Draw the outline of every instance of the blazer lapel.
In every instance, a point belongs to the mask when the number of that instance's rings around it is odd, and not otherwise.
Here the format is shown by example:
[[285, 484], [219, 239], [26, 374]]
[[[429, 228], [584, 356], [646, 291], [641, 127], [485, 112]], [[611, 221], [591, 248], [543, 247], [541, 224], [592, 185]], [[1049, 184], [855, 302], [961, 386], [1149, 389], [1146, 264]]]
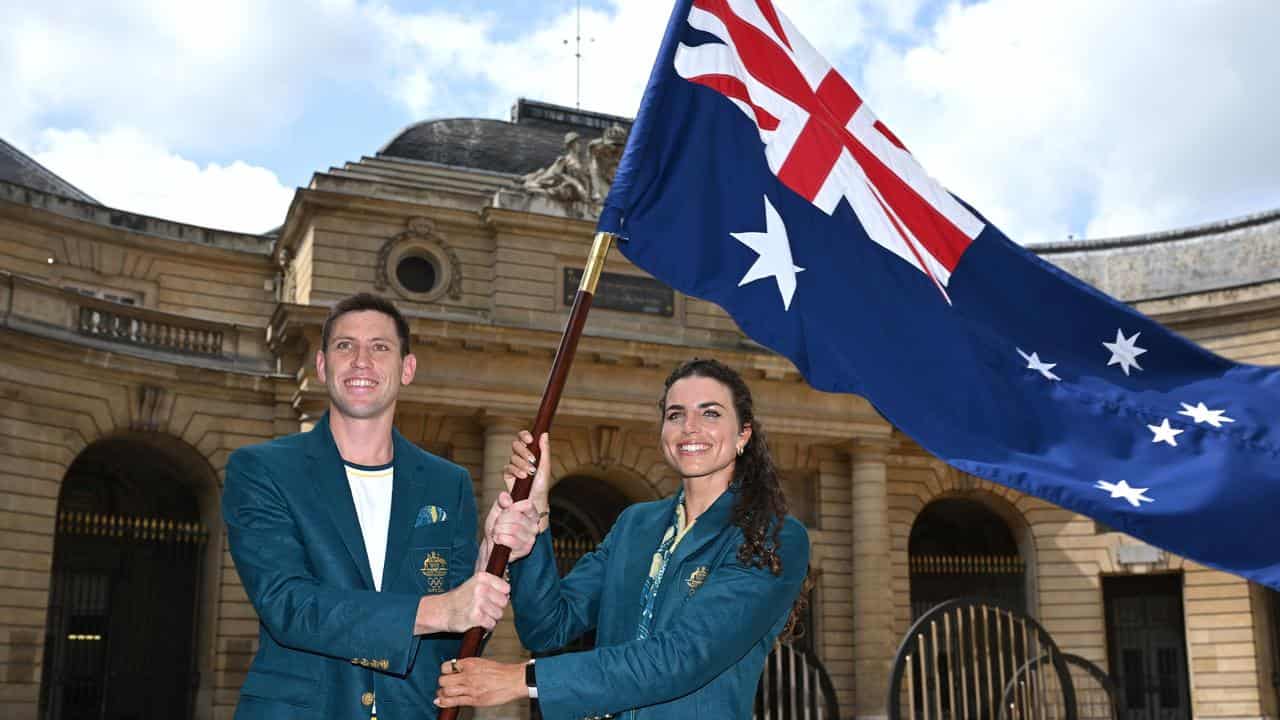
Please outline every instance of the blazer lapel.
[[428, 483], [418, 453], [412, 452], [413, 446], [393, 428], [394, 464], [392, 499], [384, 567], [381, 587], [385, 590], [389, 589], [405, 556], [409, 539], [417, 513], [427, 493]]
[[[726, 489], [702, 515], [698, 517], [686, 535], [676, 547], [668, 561], [668, 571], [676, 571], [685, 559], [703, 547], [714, 538], [718, 537], [730, 521], [732, 508], [738, 494], [732, 489]], [[664, 586], [668, 582], [664, 578]]]
[[341, 539], [367, 588], [373, 590], [374, 586], [367, 553], [342, 459], [332, 438], [326, 413], [309, 434], [310, 444], [307, 454], [310, 476], [315, 479], [322, 502]]

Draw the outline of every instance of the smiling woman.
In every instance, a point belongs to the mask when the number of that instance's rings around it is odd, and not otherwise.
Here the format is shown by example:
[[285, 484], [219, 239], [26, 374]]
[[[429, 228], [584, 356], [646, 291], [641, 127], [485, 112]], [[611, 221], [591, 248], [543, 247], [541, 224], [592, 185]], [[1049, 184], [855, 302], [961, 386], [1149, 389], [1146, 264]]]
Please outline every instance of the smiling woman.
[[[587, 631], [596, 631], [595, 649], [540, 658], [533, 664], [504, 664], [471, 657], [442, 665], [438, 706], [491, 706], [527, 697], [535, 698], [545, 718], [604, 716], [644, 708], [666, 717], [750, 718], [763, 663], [779, 637], [788, 635], [796, 615], [794, 605], [807, 572], [809, 547], [806, 529], [790, 515], [748, 387], [737, 373], [715, 360], [693, 360], [678, 367], [667, 379], [661, 403], [661, 448], [668, 465], [682, 480], [676, 496], [627, 508], [596, 550], [582, 557], [563, 579], [558, 575], [550, 533], [540, 524], [548, 506], [550, 440], [541, 437], [542, 458], [536, 470], [526, 448], [534, 439], [525, 431], [514, 441], [505, 481], [535, 473], [529, 500], [514, 503], [504, 492], [491, 512], [487, 528], [501, 528], [504, 522], [528, 525], [531, 553], [510, 566], [516, 627], [523, 645], [538, 654], [559, 649]], [[513, 546], [513, 558], [529, 549]]]

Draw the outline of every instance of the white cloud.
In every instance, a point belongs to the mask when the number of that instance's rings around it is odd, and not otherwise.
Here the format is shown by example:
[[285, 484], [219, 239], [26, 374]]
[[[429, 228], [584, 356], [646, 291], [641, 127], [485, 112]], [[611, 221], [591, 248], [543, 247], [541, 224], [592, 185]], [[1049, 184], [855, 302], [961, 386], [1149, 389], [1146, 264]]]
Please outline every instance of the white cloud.
[[225, 166], [214, 163], [201, 166], [163, 148], [133, 129], [117, 129], [94, 135], [81, 131], [48, 130], [42, 133], [33, 156], [39, 162], [64, 178], [74, 178], [74, 184], [107, 206], [202, 226], [254, 233], [266, 232], [281, 223], [294, 191], [282, 185], [272, 171], [237, 161]]
[[[484, 80], [484, 102], [489, 113], [500, 116], [518, 96], [573, 106], [577, 99], [575, 48], [576, 18], [571, 8], [510, 41], [483, 38], [456, 57], [459, 63], [450, 69]], [[592, 110], [630, 116], [636, 111], [670, 11], [663, 2], [617, 2], [610, 13], [584, 7], [582, 17], [581, 105]], [[422, 32], [417, 39], [423, 48], [434, 44], [432, 33]]]
[[[1254, 0], [1229, 3], [1075, 0], [957, 2], [953, 0], [776, 0], [813, 44], [838, 66], [931, 172], [1019, 241], [1054, 240], [1071, 233], [1095, 236], [1150, 231], [1221, 218], [1280, 205], [1280, 134], [1272, 130], [1280, 105], [1280, 73], [1273, 72], [1271, 29], [1280, 26], [1280, 4]], [[342, 124], [354, 111], [343, 93], [370, 86], [404, 110], [403, 123], [434, 117], [465, 115], [504, 116], [516, 96], [574, 104], [573, 5], [565, 1], [554, 16], [525, 11], [529, 26], [515, 28], [502, 12], [398, 11], [378, 1], [324, 0], [301, 9], [283, 0], [236, 0], [200, 5], [154, 0], [108, 3], [0, 1], [0, 96], [5, 98], [0, 135], [20, 146], [56, 150], [66, 179], [106, 199], [81, 173], [91, 171], [92, 155], [76, 160], [71, 152], [105, 152], [127, 127], [160, 158], [218, 158], [189, 177], [251, 170], [241, 159], [254, 148], [287, 140], [300, 122]], [[671, 7], [651, 0], [613, 0], [583, 10], [582, 105], [623, 116], [635, 113]], [[139, 183], [138, 197], [159, 192], [138, 172], [114, 180]], [[84, 132], [84, 142], [54, 141], [74, 128]], [[212, 224], [246, 225], [234, 214]], [[151, 203], [146, 212], [178, 217]], [[387, 138], [368, 138], [371, 151]], [[255, 198], [231, 205], [253, 207]]]
[[225, 0], [215, 3], [174, 3], [167, 0], [103, 3], [50, 0], [40, 3], [0, 2], [4, 25], [0, 32], [0, 96], [12, 105], [0, 117], [0, 134], [27, 143], [44, 127], [81, 127], [97, 133], [119, 125], [136, 128], [162, 144], [192, 150], [230, 151], [280, 135], [306, 110], [310, 90], [323, 81], [360, 81], [382, 52], [375, 33], [366, 32], [374, 12], [347, 2], [311, 3], [304, 12], [292, 3]]
[[1275, 206], [1280, 198], [1280, 137], [1272, 129], [1280, 107], [1280, 76], [1273, 71], [1271, 29], [1280, 26], [1280, 6], [1274, 3], [1036, 2], [992, 0], [980, 4], [948, 8], [923, 44], [903, 50], [877, 46], [865, 71], [868, 94], [881, 117], [904, 139], [931, 172], [1019, 241], [1063, 239], [1070, 231], [1096, 237], [1152, 231], [1202, 222]]
[[[429, 110], [466, 99], [473, 109], [501, 117], [517, 97], [526, 97], [573, 107], [579, 96], [575, 51], [578, 22], [573, 6], [566, 3], [564, 11], [505, 41], [493, 38], [500, 19], [491, 17], [464, 21], [436, 14], [408, 18], [388, 13], [380, 17], [388, 37], [393, 37], [400, 63], [413, 70], [396, 76], [401, 86], [393, 93], [420, 115], [439, 116]], [[649, 0], [612, 0], [606, 9], [583, 7], [581, 22], [581, 105], [591, 110], [626, 116], [635, 115], [671, 12], [671, 4]], [[811, 41], [828, 52], [841, 53], [862, 41], [866, 14], [885, 14], [879, 5], [901, 9], [891, 0], [793, 0], [777, 4], [806, 34]], [[452, 97], [440, 97], [438, 78], [446, 78]]]

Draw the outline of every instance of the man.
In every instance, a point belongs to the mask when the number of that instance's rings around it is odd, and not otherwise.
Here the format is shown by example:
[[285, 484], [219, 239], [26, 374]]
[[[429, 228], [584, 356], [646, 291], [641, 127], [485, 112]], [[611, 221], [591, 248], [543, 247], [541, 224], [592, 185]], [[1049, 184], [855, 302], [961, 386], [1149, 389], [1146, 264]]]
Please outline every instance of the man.
[[[476, 625], [492, 629], [508, 601], [508, 583], [478, 568], [477, 521], [472, 484], [466, 470], [417, 448], [392, 428], [399, 388], [413, 381], [418, 360], [410, 352], [408, 323], [388, 300], [360, 293], [335, 304], [324, 324], [315, 368], [329, 395], [329, 410], [310, 431], [234, 451], [228, 461], [223, 507], [233, 560], [260, 619], [260, 645], [241, 690], [237, 720], [312, 719], [435, 718], [433, 699], [441, 664], [458, 653], [458, 633]], [[517, 543], [491, 523], [492, 538]]]

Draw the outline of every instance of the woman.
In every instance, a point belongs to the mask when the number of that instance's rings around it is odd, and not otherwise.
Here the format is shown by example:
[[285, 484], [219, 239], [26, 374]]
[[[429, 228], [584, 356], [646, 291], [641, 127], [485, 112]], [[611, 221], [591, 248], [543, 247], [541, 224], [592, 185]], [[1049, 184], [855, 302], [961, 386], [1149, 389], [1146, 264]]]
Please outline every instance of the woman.
[[[809, 543], [805, 528], [790, 515], [747, 386], [737, 373], [715, 360], [693, 360], [677, 368], [667, 379], [662, 400], [661, 447], [668, 465], [682, 477], [682, 489], [672, 498], [629, 506], [597, 549], [583, 557], [566, 577], [559, 579], [548, 532], [544, 532], [550, 467], [549, 438], [540, 438], [542, 461], [536, 472], [529, 503], [512, 504], [505, 492], [486, 525], [523, 523], [523, 530], [499, 536], [516, 543], [512, 557], [528, 556], [510, 565], [515, 623], [523, 645], [536, 652], [556, 650], [592, 628], [597, 629], [596, 649], [543, 658], [534, 665], [500, 663], [477, 658], [444, 663], [436, 703], [441, 706], [492, 706], [535, 695], [547, 720], [604, 716], [750, 718], [755, 690], [764, 662], [780, 633], [786, 630], [807, 570]], [[526, 431], [515, 441], [506, 475], [507, 485], [535, 470], [525, 444], [533, 439]]]

